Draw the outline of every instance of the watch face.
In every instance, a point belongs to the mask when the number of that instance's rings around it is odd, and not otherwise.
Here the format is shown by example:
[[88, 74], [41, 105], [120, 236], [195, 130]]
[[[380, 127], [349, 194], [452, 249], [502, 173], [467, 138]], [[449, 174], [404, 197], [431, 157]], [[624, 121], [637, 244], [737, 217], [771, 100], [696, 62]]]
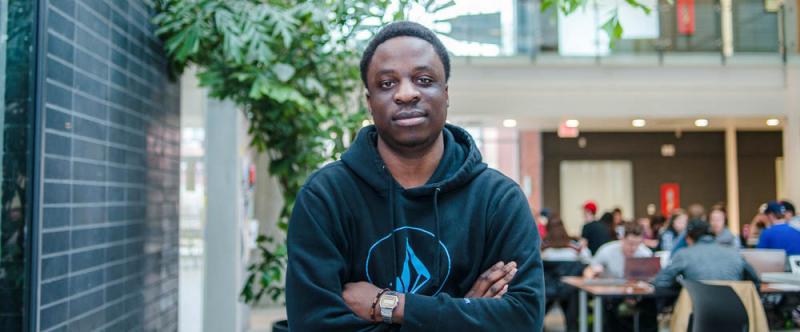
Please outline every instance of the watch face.
[[384, 308], [394, 308], [397, 304], [398, 300], [398, 296], [385, 296], [381, 298], [380, 302], [380, 306]]

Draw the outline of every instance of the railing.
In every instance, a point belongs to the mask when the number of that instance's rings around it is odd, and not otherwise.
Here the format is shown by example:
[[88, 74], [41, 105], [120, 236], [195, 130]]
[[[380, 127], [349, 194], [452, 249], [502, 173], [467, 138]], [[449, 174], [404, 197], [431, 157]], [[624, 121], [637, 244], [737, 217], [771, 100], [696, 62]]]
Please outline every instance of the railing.
[[539, 9], [540, 0], [497, 1], [496, 10], [467, 1], [458, 1], [453, 12], [435, 14], [428, 17], [411, 17], [415, 20], [426, 22], [435, 29], [455, 56], [478, 60], [488, 57], [526, 58], [533, 63], [568, 62], [605, 63], [651, 62], [656, 63], [694, 62], [715, 63], [780, 63], [785, 60], [781, 52], [785, 38], [781, 35], [782, 12], [767, 12], [764, 0], [733, 0], [732, 13], [733, 56], [723, 57], [720, 0], [694, 0], [694, 32], [681, 34], [678, 24], [677, 0], [670, 3], [665, 0], [651, 0], [653, 11], [649, 16], [634, 12], [635, 19], [630, 19], [632, 10], [627, 10], [628, 17], [620, 19], [626, 31], [621, 40], [616, 40], [614, 49], [608, 48], [608, 38], [603, 30], [593, 29], [607, 20], [609, 11], [627, 6], [626, 1], [618, 0], [619, 7], [611, 0], [592, 1], [568, 17], [554, 14], [552, 8], [542, 13]]

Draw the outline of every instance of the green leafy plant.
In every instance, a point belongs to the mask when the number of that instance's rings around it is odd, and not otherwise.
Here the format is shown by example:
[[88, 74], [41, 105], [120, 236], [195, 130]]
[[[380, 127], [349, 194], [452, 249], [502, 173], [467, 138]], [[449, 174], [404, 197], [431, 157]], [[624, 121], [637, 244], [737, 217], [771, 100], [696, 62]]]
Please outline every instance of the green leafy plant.
[[[574, 12], [580, 8], [584, 8], [588, 4], [590, 0], [542, 0], [540, 9], [543, 12], [551, 8], [555, 8], [566, 16]], [[599, 28], [608, 34], [609, 38], [610, 47], [614, 49], [615, 42], [621, 38], [624, 31], [619, 19], [618, 6], [613, 9], [610, 18], [602, 24]], [[626, 5], [642, 10], [646, 14], [651, 14], [652, 9], [636, 0], [625, 0]]]
[[[208, 89], [210, 96], [235, 102], [244, 112], [248, 120], [252, 146], [270, 157], [269, 173], [278, 180], [284, 201], [278, 222], [279, 228], [286, 231], [296, 196], [308, 175], [326, 162], [339, 158], [349, 140], [360, 127], [367, 114], [360, 94], [359, 41], [389, 20], [402, 19], [411, 5], [424, 6], [425, 10], [433, 11], [452, 5], [452, 1], [443, 4], [434, 0], [402, 0], [393, 5], [391, 0], [154, 0], [156, 33], [163, 41], [173, 70], [179, 74], [187, 65], [197, 65], [200, 84]], [[285, 243], [271, 236], [261, 235], [256, 240], [261, 257], [248, 267], [249, 275], [240, 295], [246, 303], [255, 304], [266, 294], [276, 302], [284, 292], [283, 280], [287, 259]]]

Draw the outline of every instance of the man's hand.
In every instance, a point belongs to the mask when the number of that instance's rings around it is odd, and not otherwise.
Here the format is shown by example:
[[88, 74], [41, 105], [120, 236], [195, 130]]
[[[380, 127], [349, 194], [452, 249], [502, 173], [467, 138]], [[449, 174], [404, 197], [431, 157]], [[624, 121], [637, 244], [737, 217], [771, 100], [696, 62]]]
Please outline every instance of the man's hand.
[[[367, 282], [357, 282], [355, 283], [349, 283], [345, 284], [342, 296], [346, 304], [352, 312], [360, 318], [369, 321], [377, 323], [383, 322], [380, 312], [380, 307], [376, 304], [373, 312], [372, 308], [373, 303], [381, 290], [375, 286]], [[404, 320], [404, 314], [405, 294], [399, 293], [397, 295], [399, 299], [397, 307], [393, 310], [392, 319], [393, 323], [398, 324], [402, 324]], [[372, 311], [373, 315], [369, 316]]]
[[604, 271], [602, 270], [604, 270], [602, 266], [595, 266], [589, 265], [584, 269], [583, 273], [583, 277], [586, 279], [592, 279], [596, 277]]
[[[367, 282], [358, 282], [354, 283], [345, 283], [342, 296], [346, 304], [354, 314], [363, 319], [368, 321], [379, 322], [376, 316], [370, 316], [370, 312], [372, 311], [372, 304], [381, 290], [375, 286]], [[374, 310], [379, 312], [379, 309]]]
[[517, 271], [517, 266], [515, 262], [511, 262], [507, 264], [501, 261], [497, 263], [482, 274], [478, 278], [469, 292], [464, 296], [467, 298], [501, 298], [507, 291], [508, 285], [512, 280]]

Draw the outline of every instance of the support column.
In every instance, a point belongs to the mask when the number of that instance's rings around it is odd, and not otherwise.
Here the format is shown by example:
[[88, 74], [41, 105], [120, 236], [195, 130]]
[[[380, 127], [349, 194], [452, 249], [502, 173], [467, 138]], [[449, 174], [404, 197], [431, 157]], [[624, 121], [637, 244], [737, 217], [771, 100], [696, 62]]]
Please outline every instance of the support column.
[[527, 196], [529, 205], [538, 213], [542, 208], [542, 160], [541, 133], [537, 130], [520, 130], [519, 133], [520, 146], [519, 144], [520, 176], [520, 185]]
[[231, 103], [209, 100], [206, 121], [206, 139], [207, 199], [208, 203], [205, 230], [204, 298], [203, 321], [204, 331], [242, 331], [247, 307], [238, 301], [244, 273], [242, 234], [241, 230], [244, 211], [240, 150], [241, 145], [247, 143], [242, 140], [243, 125], [244, 121], [243, 116]]
[[783, 185], [785, 196], [778, 199], [784, 198], [789, 200], [796, 204], [800, 203], [800, 166], [800, 95], [800, 69], [795, 65], [790, 65], [787, 69], [787, 94], [785, 116], [783, 123]]
[[739, 196], [739, 185], [737, 139], [736, 130], [735, 126], [729, 124], [725, 130], [725, 147], [726, 169], [727, 199], [728, 223], [728, 228], [733, 234], [738, 235], [740, 231], [740, 219]]
[[733, 30], [732, 23], [733, 19], [732, 8], [732, 4], [733, 0], [720, 0], [721, 34], [722, 43], [721, 48], [722, 55], [724, 58], [731, 57], [734, 51], [733, 42]]

